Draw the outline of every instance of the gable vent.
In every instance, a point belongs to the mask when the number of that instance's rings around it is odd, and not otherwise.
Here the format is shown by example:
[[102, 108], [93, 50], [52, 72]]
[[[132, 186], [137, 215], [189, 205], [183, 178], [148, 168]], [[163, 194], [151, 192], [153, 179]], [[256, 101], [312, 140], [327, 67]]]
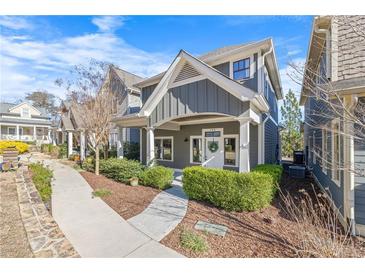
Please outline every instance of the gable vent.
[[201, 75], [195, 68], [188, 63], [185, 63], [179, 74], [177, 76], [174, 81], [174, 83], [194, 77]]

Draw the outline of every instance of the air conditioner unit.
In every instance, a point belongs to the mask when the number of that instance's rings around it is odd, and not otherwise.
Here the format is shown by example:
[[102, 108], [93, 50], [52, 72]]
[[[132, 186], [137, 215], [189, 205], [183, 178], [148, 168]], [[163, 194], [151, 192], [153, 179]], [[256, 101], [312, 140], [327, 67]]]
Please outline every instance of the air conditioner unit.
[[304, 166], [300, 166], [292, 165], [293, 166], [289, 166], [289, 176], [293, 178], [305, 178], [305, 172], [306, 170]]

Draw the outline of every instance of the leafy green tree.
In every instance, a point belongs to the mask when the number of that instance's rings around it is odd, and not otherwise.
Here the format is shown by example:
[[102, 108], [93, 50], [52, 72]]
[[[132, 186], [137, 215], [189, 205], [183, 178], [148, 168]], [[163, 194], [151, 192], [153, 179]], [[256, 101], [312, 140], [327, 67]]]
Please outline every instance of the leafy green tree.
[[292, 157], [293, 150], [303, 150], [303, 134], [301, 133], [300, 126], [302, 122], [302, 114], [299, 105], [299, 103], [293, 91], [289, 90], [284, 99], [283, 106], [281, 106], [282, 121], [280, 125], [284, 128], [281, 132], [281, 140], [282, 156], [288, 157]]

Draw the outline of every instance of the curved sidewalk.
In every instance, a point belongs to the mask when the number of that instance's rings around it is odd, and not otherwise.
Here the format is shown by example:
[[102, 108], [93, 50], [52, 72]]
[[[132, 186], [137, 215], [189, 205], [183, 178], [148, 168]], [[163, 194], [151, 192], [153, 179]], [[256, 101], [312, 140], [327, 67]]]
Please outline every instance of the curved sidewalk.
[[137, 257], [142, 258], [184, 257], [170, 248], [164, 246], [132, 226], [99, 198], [92, 198], [92, 189], [80, 174], [72, 168], [52, 160], [45, 160], [45, 163], [50, 165], [54, 172], [55, 179], [52, 183], [52, 210], [54, 218], [66, 236], [80, 255], [82, 257], [98, 257], [102, 258], [113, 257]]
[[182, 189], [181, 176], [181, 172], [176, 171], [174, 176], [173, 187], [162, 192], [156, 196], [148, 207], [140, 214], [128, 219], [128, 222], [148, 236], [157, 241], [160, 241], [180, 223], [184, 217], [186, 213], [188, 205], [188, 199]]

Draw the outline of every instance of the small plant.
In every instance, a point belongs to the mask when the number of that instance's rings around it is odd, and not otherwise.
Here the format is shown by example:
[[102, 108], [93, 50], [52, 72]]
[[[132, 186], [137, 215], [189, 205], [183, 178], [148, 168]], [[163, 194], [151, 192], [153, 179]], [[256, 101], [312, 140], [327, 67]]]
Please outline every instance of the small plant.
[[61, 158], [66, 158], [67, 156], [67, 145], [65, 142], [64, 144], [58, 145], [59, 151], [58, 158], [63, 159]]
[[185, 248], [193, 251], [199, 253], [208, 251], [209, 248], [207, 243], [205, 239], [201, 236], [194, 232], [193, 231], [184, 229], [181, 233], [180, 236], [180, 240], [181, 246]]
[[174, 173], [173, 169], [164, 167], [162, 166], [154, 166], [147, 168], [141, 175], [141, 183], [142, 185], [149, 186], [160, 189], [166, 189], [170, 187], [171, 187], [172, 182], [174, 177], [173, 178]]
[[49, 168], [44, 166], [40, 163], [33, 163], [29, 165], [29, 169], [31, 170], [32, 176], [32, 180], [34, 184], [40, 195], [43, 202], [48, 202], [51, 198], [52, 190], [51, 186], [51, 182], [53, 177], [53, 172]]
[[140, 177], [143, 171], [143, 167], [138, 161], [123, 159], [111, 158], [106, 160], [100, 160], [100, 172], [107, 177], [123, 183], [127, 183], [130, 178], [136, 177]]
[[2, 154], [4, 149], [12, 147], [14, 147], [18, 150], [19, 154], [22, 154], [28, 151], [29, 147], [29, 145], [23, 142], [17, 141], [0, 141], [0, 154]]
[[92, 196], [95, 197], [101, 197], [99, 198], [110, 195], [113, 193], [110, 190], [101, 188], [102, 189], [96, 189], [96, 190], [92, 192]]

